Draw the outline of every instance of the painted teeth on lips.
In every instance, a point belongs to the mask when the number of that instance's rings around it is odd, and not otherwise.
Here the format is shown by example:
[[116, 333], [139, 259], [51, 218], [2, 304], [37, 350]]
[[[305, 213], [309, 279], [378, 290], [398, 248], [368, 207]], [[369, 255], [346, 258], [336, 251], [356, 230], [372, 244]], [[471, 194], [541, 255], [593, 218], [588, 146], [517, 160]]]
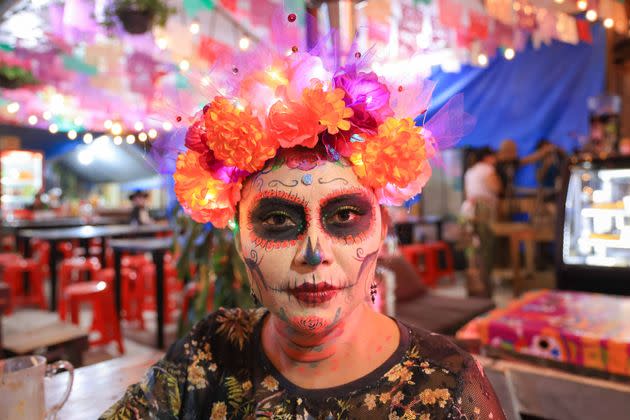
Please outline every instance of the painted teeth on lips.
[[313, 284], [306, 282], [298, 287], [290, 289], [289, 293], [294, 296], [298, 300], [307, 304], [320, 304], [331, 300], [338, 293], [339, 289], [331, 284], [323, 282]]

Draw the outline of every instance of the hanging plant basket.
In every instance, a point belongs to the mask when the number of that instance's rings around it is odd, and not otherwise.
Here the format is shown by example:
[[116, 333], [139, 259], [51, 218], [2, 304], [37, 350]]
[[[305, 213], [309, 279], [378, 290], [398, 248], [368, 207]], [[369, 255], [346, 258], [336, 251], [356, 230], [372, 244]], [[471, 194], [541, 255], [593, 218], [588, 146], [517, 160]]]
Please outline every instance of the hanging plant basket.
[[116, 10], [116, 14], [127, 33], [134, 34], [144, 34], [152, 28], [155, 14], [149, 10], [140, 10], [120, 8]]
[[26, 86], [38, 84], [37, 80], [29, 70], [18, 67], [0, 65], [0, 88], [9, 89], [17, 89]]
[[20, 87], [20, 83], [19, 80], [13, 79], [8, 78], [5, 74], [0, 74], [0, 88], [9, 89], [15, 89]]
[[153, 26], [157, 25], [162, 27], [166, 26], [169, 16], [177, 12], [176, 8], [169, 7], [167, 0], [111, 0], [109, 6], [105, 8], [104, 19], [100, 23], [110, 30], [121, 24], [126, 32], [132, 34], [143, 34], [151, 30]]

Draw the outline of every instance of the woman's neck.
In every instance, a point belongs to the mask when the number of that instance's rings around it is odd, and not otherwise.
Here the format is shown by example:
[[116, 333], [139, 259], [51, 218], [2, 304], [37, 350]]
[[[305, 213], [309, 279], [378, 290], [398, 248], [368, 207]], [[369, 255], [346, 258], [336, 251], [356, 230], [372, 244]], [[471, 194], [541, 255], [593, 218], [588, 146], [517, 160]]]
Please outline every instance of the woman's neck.
[[399, 340], [399, 329], [394, 321], [374, 311], [365, 304], [358, 307], [351, 313], [316, 334], [310, 334], [297, 330], [280, 318], [271, 313], [263, 326], [262, 339], [263, 348], [274, 366], [286, 377], [299, 386], [306, 388], [321, 388], [338, 385], [357, 379], [373, 370], [386, 360], [396, 350]]

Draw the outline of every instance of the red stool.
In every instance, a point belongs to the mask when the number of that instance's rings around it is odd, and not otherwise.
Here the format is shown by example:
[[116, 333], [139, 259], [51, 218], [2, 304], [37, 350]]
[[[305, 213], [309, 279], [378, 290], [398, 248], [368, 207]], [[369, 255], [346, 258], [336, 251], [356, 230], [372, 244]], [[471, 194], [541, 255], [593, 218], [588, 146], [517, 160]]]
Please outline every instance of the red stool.
[[418, 276], [422, 281], [422, 283], [433, 288], [437, 282], [435, 260], [429, 248], [424, 244], [409, 244], [407, 245], [400, 245], [399, 248], [403, 257], [413, 266]]
[[[166, 301], [164, 319], [165, 324], [172, 322], [175, 312], [179, 305], [179, 296], [183, 289], [183, 283], [177, 277], [176, 269], [170, 264], [165, 264], [164, 270], [165, 280], [165, 293]], [[142, 306], [144, 310], [155, 311], [156, 307], [155, 297], [156, 293], [155, 289], [156, 285], [156, 269], [154, 263], [143, 266], [138, 275], [140, 287], [143, 288], [139, 295], [142, 300]]]
[[57, 248], [58, 252], [60, 252], [63, 257], [63, 259], [68, 259], [73, 257], [73, 246], [71, 242], [62, 242], [58, 244], [57, 243]]
[[97, 258], [92, 258], [74, 257], [72, 258], [63, 260], [59, 268], [58, 283], [59, 296], [58, 301], [58, 310], [61, 320], [65, 320], [67, 311], [67, 302], [64, 297], [66, 288], [79, 281], [83, 275], [87, 274], [88, 280], [94, 280], [96, 275], [101, 268], [100, 264]]
[[151, 260], [146, 258], [145, 255], [126, 255], [121, 258], [121, 267], [125, 267], [130, 268], [136, 270], [140, 270], [144, 265], [151, 264]]
[[0, 253], [0, 267], [4, 265], [5, 263], [9, 263], [13, 261], [16, 261], [22, 258], [20, 254], [12, 252], [7, 252], [5, 253]]
[[31, 243], [31, 247], [33, 251], [33, 257], [39, 261], [43, 264], [47, 265], [49, 260], [50, 250], [50, 243], [43, 241], [37, 241], [33, 240]]
[[122, 302], [123, 318], [128, 321], [135, 321], [139, 322], [139, 327], [144, 330], [144, 321], [142, 313], [142, 305], [143, 293], [144, 291], [139, 281], [137, 273], [135, 270], [128, 268], [121, 268], [121, 296]]
[[[3, 262], [3, 269], [3, 279], [9, 286], [11, 295], [10, 300], [12, 306], [21, 305], [36, 305], [43, 309], [47, 308], [43, 282], [44, 278], [42, 266], [39, 262], [33, 259], [24, 259], [21, 258]], [[23, 286], [24, 274], [28, 274], [27, 278], [29, 283], [29, 292], [27, 295]]]
[[[440, 277], [450, 276], [451, 281], [454, 281], [454, 265], [452, 252], [449, 246], [445, 242], [439, 241], [422, 244], [418, 244], [402, 245], [399, 247], [402, 255], [415, 269], [418, 275], [426, 286], [435, 287]], [[440, 268], [440, 252], [444, 256], [445, 266]]]
[[[450, 247], [446, 242], [440, 241], [426, 243], [425, 245], [428, 249], [434, 262], [436, 280], [443, 277], [449, 277], [451, 282], [455, 282], [454, 265], [454, 261], [452, 251]], [[440, 261], [440, 254], [442, 254], [444, 259], [444, 266], [441, 266]]]
[[119, 318], [116, 312], [112, 286], [114, 278], [114, 270], [110, 269], [105, 269], [98, 272], [95, 277], [96, 281], [85, 282], [73, 284], [67, 287], [64, 291], [64, 296], [68, 303], [71, 314], [71, 322], [79, 326], [79, 313], [80, 305], [86, 302], [91, 304], [93, 309], [93, 321], [90, 329], [90, 333], [98, 333], [100, 338], [94, 339], [90, 339], [90, 345], [98, 345], [107, 344], [112, 341], [116, 341], [119, 352], [124, 354], [124, 349]]

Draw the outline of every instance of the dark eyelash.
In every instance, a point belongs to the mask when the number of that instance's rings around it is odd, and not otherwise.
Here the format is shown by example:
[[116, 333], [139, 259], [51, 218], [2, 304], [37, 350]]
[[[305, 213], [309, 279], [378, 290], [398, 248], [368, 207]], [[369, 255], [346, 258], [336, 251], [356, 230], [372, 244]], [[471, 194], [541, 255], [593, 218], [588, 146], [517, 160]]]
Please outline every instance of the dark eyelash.
[[281, 210], [274, 210], [267, 213], [260, 217], [260, 220], [264, 222], [266, 220], [273, 216], [277, 215], [281, 215], [293, 220], [293, 218], [288, 212]]
[[345, 205], [337, 208], [327, 214], [324, 218], [324, 219], [328, 219], [338, 213], [342, 211], [348, 210], [354, 212], [354, 213], [359, 215], [363, 215], [366, 213], [364, 210], [357, 206], [349, 205]]
[[360, 214], [364, 213], [360, 207], [349, 205], [345, 205], [335, 209], [334, 213], [335, 213], [346, 210], [350, 210]]

